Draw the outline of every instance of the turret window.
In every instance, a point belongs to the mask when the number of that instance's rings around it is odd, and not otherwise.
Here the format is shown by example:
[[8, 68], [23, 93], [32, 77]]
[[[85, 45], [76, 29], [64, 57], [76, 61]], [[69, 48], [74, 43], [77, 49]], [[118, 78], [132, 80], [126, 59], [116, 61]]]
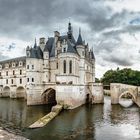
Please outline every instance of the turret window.
[[32, 78], [32, 82], [34, 82], [34, 78]]
[[22, 75], [22, 70], [20, 70], [20, 75]]
[[58, 69], [58, 61], [56, 64], [56, 68]]
[[6, 84], [8, 84], [8, 79], [6, 79]]
[[63, 63], [63, 72], [66, 73], [66, 60], [64, 60]]
[[20, 79], [20, 84], [22, 84], [22, 79]]
[[69, 66], [69, 72], [71, 75], [72, 71], [72, 61], [70, 59]]

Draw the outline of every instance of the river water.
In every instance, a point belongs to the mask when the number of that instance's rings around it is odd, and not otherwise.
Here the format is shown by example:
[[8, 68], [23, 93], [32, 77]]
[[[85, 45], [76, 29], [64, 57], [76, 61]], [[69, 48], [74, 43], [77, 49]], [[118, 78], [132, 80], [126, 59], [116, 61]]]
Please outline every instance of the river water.
[[35, 121], [41, 117], [45, 115], [50, 112], [51, 106], [46, 105], [44, 106], [26, 106], [26, 102], [22, 100], [0, 99], [0, 125], [6, 129], [15, 133], [20, 134], [32, 140], [140, 140], [140, 126], [139, 128], [140, 115], [139, 108], [135, 105], [130, 106], [132, 107], [126, 108], [119, 105], [110, 105], [110, 97], [105, 97], [105, 104], [91, 105], [84, 105], [76, 109], [72, 110], [68, 110], [64, 111], [46, 126], [42, 128], [36, 129], [28, 129], [27, 127]]

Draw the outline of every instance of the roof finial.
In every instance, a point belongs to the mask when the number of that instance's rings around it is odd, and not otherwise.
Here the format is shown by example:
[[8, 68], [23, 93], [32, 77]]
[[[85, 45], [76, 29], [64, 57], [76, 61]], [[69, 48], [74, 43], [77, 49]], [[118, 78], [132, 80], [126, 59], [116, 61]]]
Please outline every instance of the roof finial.
[[70, 20], [70, 16], [69, 19], [69, 23], [71, 23]]
[[35, 38], [35, 45], [36, 43], [36, 36]]
[[71, 41], [72, 37], [72, 31], [73, 33], [72, 28], [71, 23], [69, 18], [68, 29], [68, 39], [70, 39]]

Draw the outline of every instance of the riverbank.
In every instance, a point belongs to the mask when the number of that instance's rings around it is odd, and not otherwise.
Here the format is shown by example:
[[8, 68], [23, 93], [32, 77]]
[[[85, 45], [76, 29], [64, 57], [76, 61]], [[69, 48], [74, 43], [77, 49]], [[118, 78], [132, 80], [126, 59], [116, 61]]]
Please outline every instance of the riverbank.
[[21, 136], [17, 135], [16, 135], [5, 130], [3, 130], [0, 126], [0, 140], [29, 140]]

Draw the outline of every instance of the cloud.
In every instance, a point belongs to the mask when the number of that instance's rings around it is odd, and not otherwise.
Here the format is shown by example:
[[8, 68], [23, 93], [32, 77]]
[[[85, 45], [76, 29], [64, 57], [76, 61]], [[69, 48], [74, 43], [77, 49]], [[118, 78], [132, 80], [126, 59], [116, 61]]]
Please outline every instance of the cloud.
[[0, 61], [3, 60], [10, 58], [9, 57], [5, 55], [1, 52], [0, 53]]
[[[140, 11], [138, 5], [139, 4], [135, 4], [137, 0], [131, 2], [126, 0], [84, 0], [60, 0], [58, 3], [58, 0], [0, 0], [0, 41], [4, 37], [8, 39], [5, 41], [9, 43], [5, 44], [1, 44], [0, 51], [4, 51], [1, 55], [0, 59], [4, 57], [6, 54], [10, 57], [16, 55], [16, 54], [20, 55], [26, 52], [24, 49], [29, 43], [33, 43], [34, 38], [37, 37], [46, 36], [44, 37], [52, 36], [54, 30], [60, 30], [60, 32], [65, 33], [67, 32], [67, 23], [70, 17], [72, 23], [74, 26], [74, 35], [77, 35], [75, 28], [82, 27], [82, 34], [89, 43], [91, 47], [93, 43], [96, 59], [96, 63], [101, 67], [111, 68], [111, 66], [132, 66], [137, 63], [139, 58], [138, 56], [140, 48], [138, 44], [140, 40], [139, 34], [140, 28], [139, 19]], [[12, 45], [12, 42], [15, 42], [15, 45]], [[134, 5], [135, 5], [137, 10], [135, 10]], [[15, 54], [16, 51], [20, 53]]]

